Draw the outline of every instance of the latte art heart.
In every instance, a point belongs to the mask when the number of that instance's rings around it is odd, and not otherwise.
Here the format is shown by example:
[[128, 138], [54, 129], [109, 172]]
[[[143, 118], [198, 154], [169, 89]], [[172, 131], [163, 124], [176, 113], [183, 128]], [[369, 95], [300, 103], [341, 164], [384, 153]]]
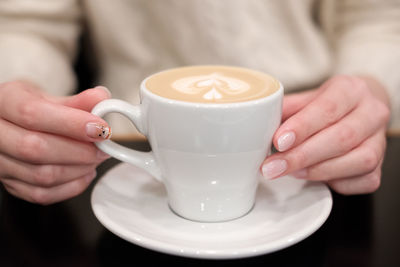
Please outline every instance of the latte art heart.
[[225, 103], [231, 103], [248, 101], [266, 97], [272, 94], [279, 89], [280, 85], [278, 81], [272, 77], [264, 73], [253, 70], [238, 67], [205, 65], [206, 66], [191, 66], [172, 69], [157, 73], [149, 77], [145, 83], [147, 89], [153, 93], [166, 98], [187, 102], [220, 104]]
[[176, 90], [186, 94], [201, 94], [203, 98], [209, 100], [216, 99], [220, 99], [227, 95], [233, 95], [243, 93], [250, 89], [250, 85], [244, 81], [217, 73], [213, 73], [209, 75], [202, 75], [189, 77], [185, 77], [177, 80], [173, 82], [172, 87]]

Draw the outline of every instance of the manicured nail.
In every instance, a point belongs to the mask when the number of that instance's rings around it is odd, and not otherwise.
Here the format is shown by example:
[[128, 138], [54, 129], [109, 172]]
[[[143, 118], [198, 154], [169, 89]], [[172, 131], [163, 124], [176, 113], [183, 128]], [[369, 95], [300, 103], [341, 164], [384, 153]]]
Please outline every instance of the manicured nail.
[[281, 160], [277, 159], [279, 160], [274, 160], [266, 164], [262, 167], [262, 171], [263, 175], [266, 179], [272, 179], [277, 177], [281, 174], [285, 172], [288, 166], [286, 160]]
[[291, 175], [295, 177], [296, 178], [300, 179], [304, 179], [307, 178], [308, 174], [308, 170], [305, 168], [303, 169], [301, 169], [297, 171], [291, 173]]
[[103, 86], [96, 86], [95, 89], [99, 89], [103, 90], [107, 93], [110, 98], [111, 98], [112, 95], [109, 89]]
[[89, 137], [97, 139], [110, 139], [112, 134], [111, 129], [109, 126], [101, 125], [103, 124], [92, 122], [90, 122], [86, 124], [86, 132]]
[[296, 138], [294, 132], [290, 131], [285, 133], [278, 138], [277, 145], [278, 145], [277, 149], [281, 152], [285, 151], [291, 148], [291, 147], [294, 143]]

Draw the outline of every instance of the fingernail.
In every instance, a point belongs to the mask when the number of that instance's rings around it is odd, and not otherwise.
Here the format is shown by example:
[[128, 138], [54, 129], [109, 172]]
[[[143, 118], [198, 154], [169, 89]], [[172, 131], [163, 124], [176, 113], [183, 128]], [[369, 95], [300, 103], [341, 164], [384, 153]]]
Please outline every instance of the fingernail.
[[94, 179], [97, 175], [97, 171], [95, 169], [93, 172], [85, 176], [84, 178], [88, 184], [94, 180]]
[[290, 174], [296, 178], [300, 179], [304, 179], [307, 178], [308, 174], [308, 170], [306, 168], [302, 169], [301, 169]]
[[104, 90], [108, 95], [110, 99], [112, 95], [109, 89], [104, 86], [96, 86], [95, 89], [99, 89]]
[[97, 139], [110, 139], [112, 134], [111, 129], [109, 126], [101, 125], [103, 124], [92, 122], [90, 122], [86, 124], [86, 132], [89, 137]]
[[100, 150], [98, 150], [97, 153], [97, 158], [103, 160], [107, 159], [111, 157], [110, 155]]
[[266, 164], [262, 167], [262, 171], [263, 175], [266, 179], [272, 179], [277, 177], [281, 174], [285, 172], [288, 166], [286, 160], [274, 160]]
[[296, 138], [295, 135], [296, 134], [292, 131], [288, 132], [287, 132], [280, 136], [277, 142], [278, 147], [277, 149], [281, 152], [285, 151], [291, 148], [291, 147], [294, 143]]

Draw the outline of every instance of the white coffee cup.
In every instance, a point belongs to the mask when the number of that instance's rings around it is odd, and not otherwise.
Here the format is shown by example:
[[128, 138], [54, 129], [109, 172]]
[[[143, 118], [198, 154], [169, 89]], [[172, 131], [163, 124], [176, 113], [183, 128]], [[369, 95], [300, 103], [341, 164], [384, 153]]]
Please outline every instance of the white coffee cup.
[[118, 112], [122, 114], [132, 121], [139, 131], [146, 136], [152, 148], [152, 152], [140, 152], [120, 145], [110, 140], [95, 143], [99, 149], [120, 160], [142, 168], [164, 184], [167, 190], [169, 207], [177, 214], [190, 220], [206, 222], [226, 221], [243, 216], [251, 210], [255, 202], [256, 191], [261, 174], [260, 166], [270, 151], [272, 138], [280, 123], [282, 110], [283, 88], [280, 82], [278, 90], [268, 96], [254, 100], [234, 103], [222, 103], [216, 104], [185, 102], [162, 97], [153, 93], [146, 88], [146, 78], [140, 85], [141, 105], [132, 105], [124, 101], [114, 99], [104, 100], [95, 106], [91, 113], [102, 117], [108, 113]]

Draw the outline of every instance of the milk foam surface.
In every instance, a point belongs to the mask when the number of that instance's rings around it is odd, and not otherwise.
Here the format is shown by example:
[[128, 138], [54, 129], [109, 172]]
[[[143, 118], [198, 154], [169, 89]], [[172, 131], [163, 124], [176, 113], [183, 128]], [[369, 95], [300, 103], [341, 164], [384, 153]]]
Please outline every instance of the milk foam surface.
[[161, 72], [149, 77], [146, 83], [147, 89], [160, 96], [177, 100], [192, 102], [209, 103], [223, 103], [247, 101], [268, 96], [274, 92], [279, 88], [279, 82], [267, 74], [243, 68], [224, 66], [193, 66], [173, 69]]

